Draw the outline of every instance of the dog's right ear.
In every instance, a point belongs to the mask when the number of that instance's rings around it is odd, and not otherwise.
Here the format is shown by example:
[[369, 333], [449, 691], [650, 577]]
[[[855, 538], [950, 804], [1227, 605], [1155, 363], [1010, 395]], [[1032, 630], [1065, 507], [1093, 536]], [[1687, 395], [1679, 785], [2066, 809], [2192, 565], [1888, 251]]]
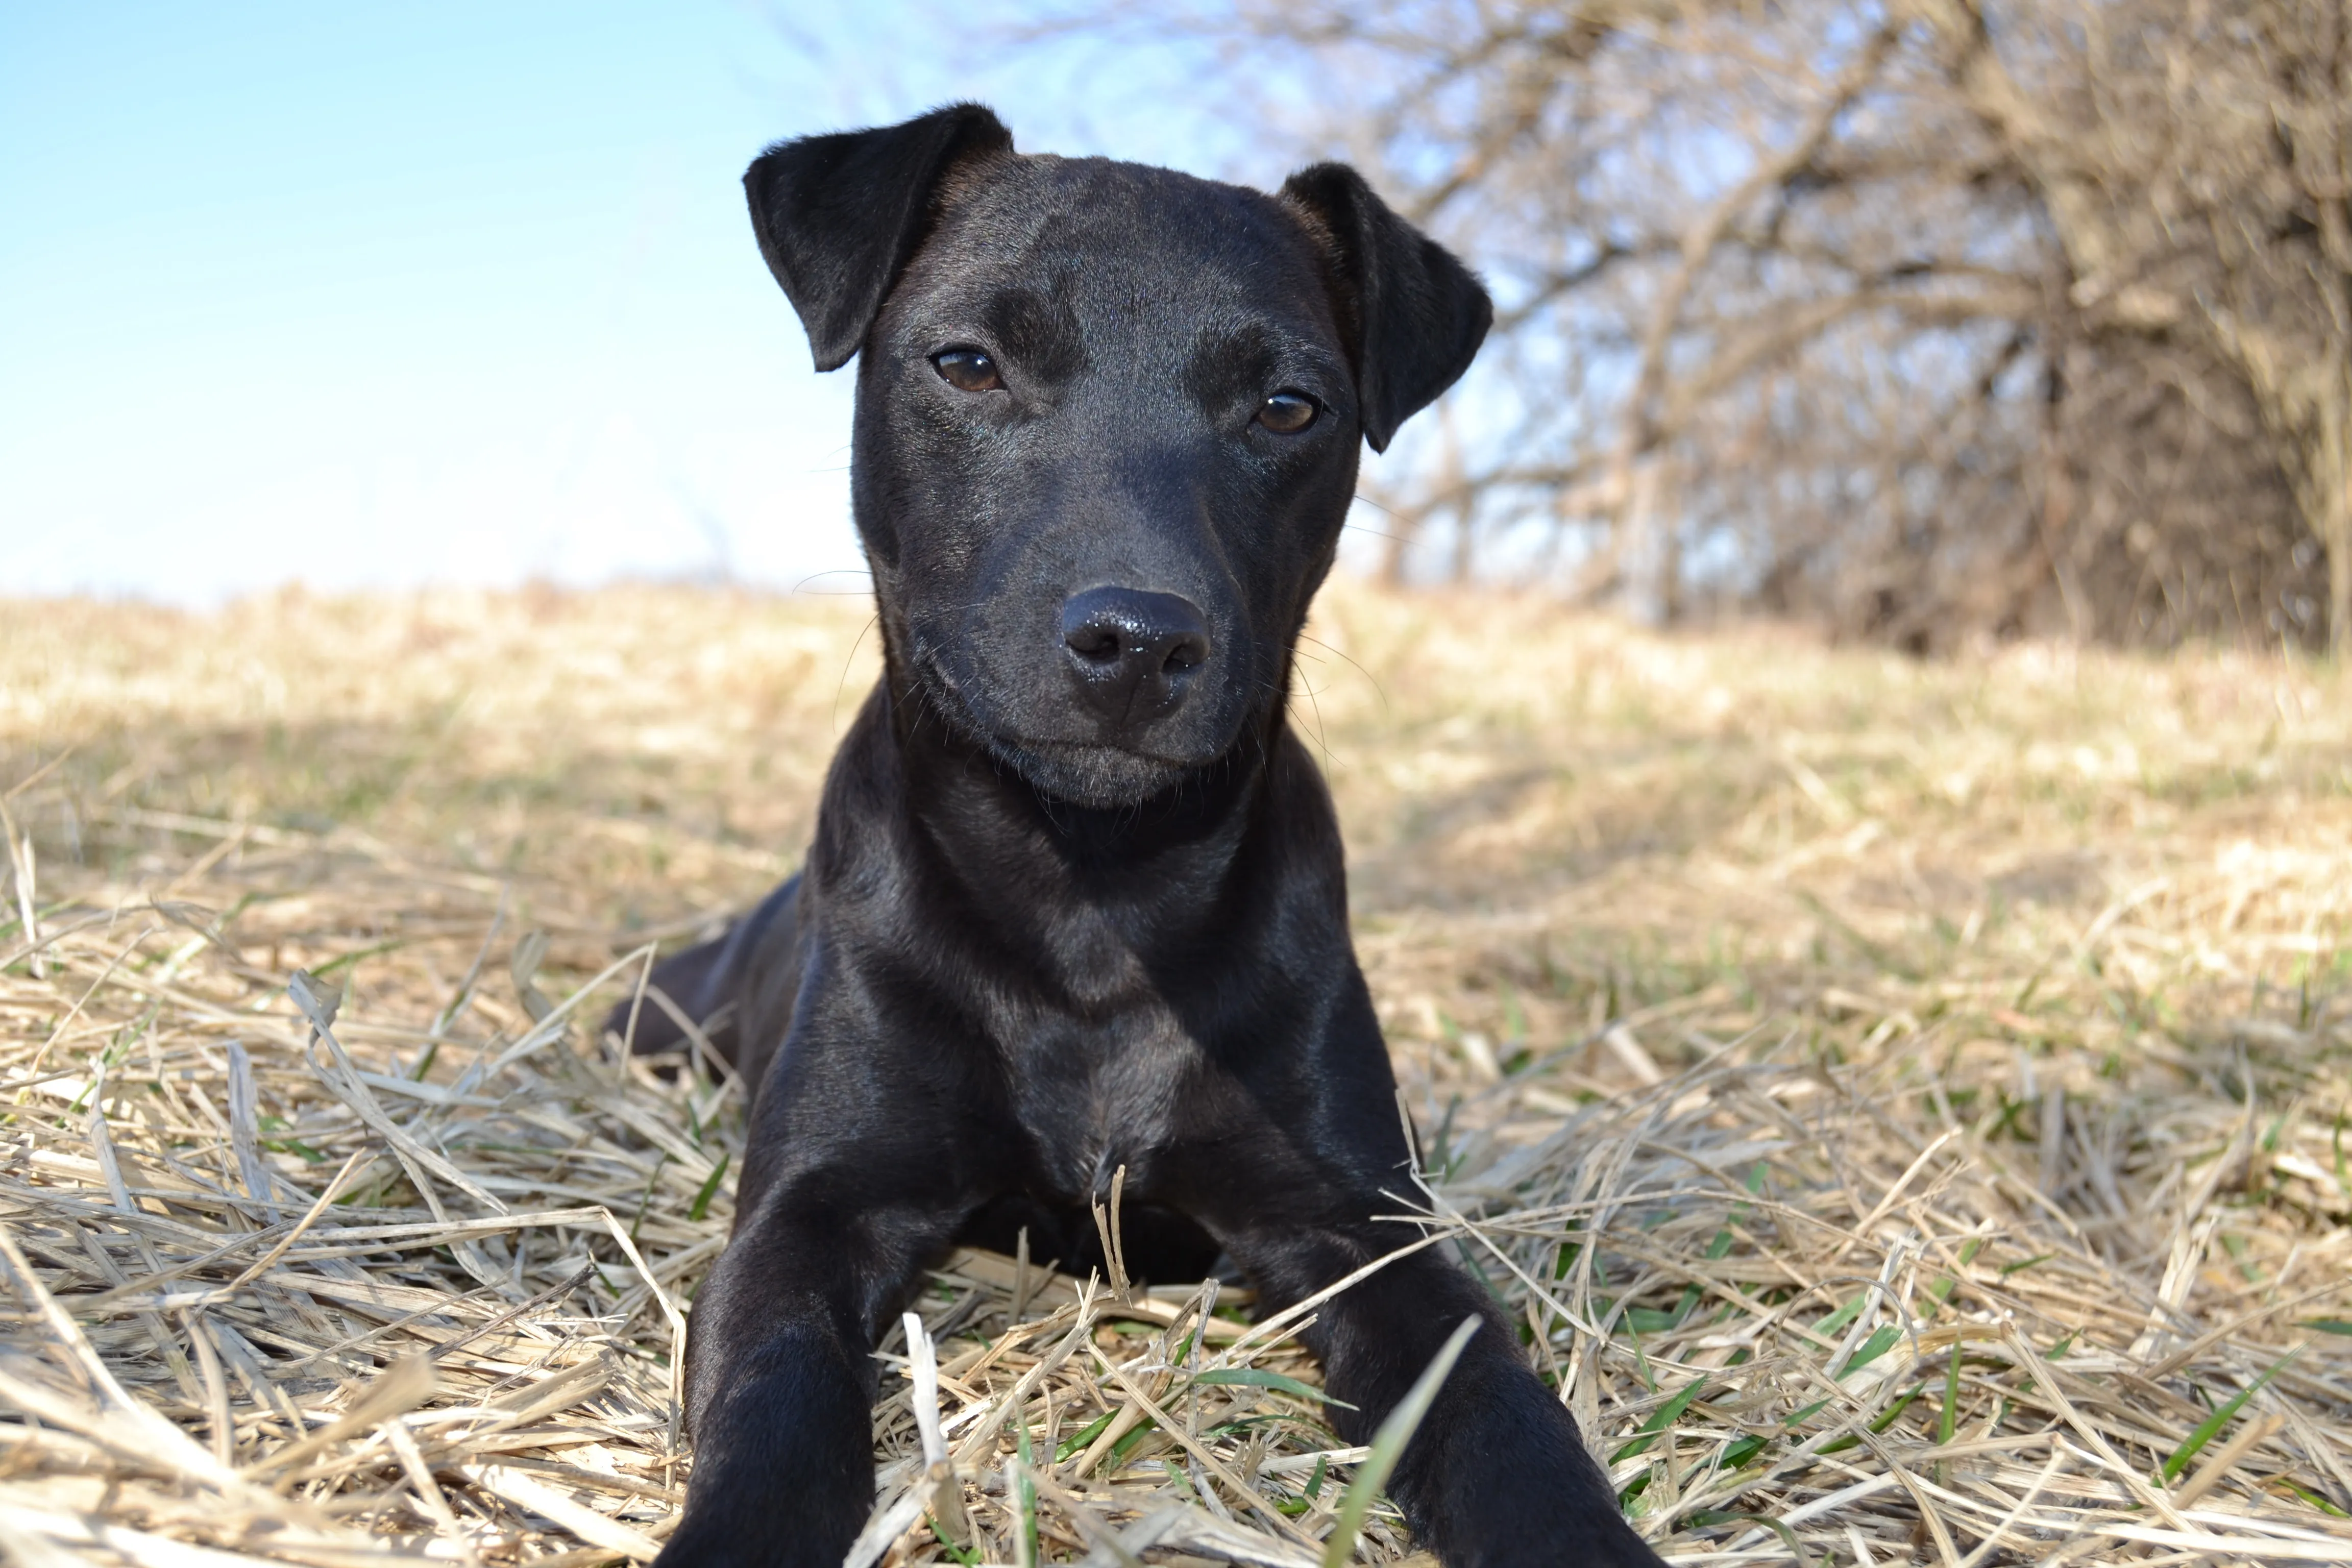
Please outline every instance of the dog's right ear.
[[1390, 209], [1353, 168], [1328, 162], [1302, 170], [1286, 181], [1281, 195], [1313, 219], [1311, 226], [1327, 245], [1343, 331], [1348, 331], [1359, 385], [1361, 430], [1373, 451], [1384, 451], [1399, 426], [1452, 385], [1467, 368], [1492, 324], [1492, 300], [1479, 280], [1459, 259]]
[[803, 322], [819, 371], [836, 370], [857, 352], [887, 297], [930, 226], [933, 195], [944, 174], [967, 157], [1011, 153], [1012, 134], [988, 108], [965, 102], [943, 108], [896, 126], [809, 137], [775, 144], [753, 162], [743, 176], [751, 214], [761, 254]]

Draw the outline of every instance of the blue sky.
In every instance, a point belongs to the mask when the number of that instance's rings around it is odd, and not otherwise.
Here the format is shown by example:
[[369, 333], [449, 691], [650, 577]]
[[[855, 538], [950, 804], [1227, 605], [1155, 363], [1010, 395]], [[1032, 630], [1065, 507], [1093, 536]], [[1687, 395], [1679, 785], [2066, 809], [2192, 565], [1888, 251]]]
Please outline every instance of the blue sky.
[[795, 320], [757, 257], [741, 207], [740, 170], [767, 140], [896, 118], [952, 97], [993, 101], [1026, 148], [1134, 157], [1265, 182], [1291, 163], [1182, 88], [1197, 60], [1097, 42], [1005, 43], [1012, 11], [882, 0], [848, 8], [680, 0], [667, 4], [0, 4], [0, 595], [85, 592], [202, 605], [296, 579], [324, 588], [718, 574], [779, 585], [858, 563], [845, 512], [849, 372], [814, 375]]

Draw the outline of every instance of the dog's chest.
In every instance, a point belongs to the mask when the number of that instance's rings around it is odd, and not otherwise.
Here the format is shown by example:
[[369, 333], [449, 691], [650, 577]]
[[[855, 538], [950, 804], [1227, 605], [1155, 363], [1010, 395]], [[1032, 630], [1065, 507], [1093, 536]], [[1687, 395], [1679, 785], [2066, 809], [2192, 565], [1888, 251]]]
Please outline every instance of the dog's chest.
[[1182, 1141], [1185, 1092], [1202, 1069], [1202, 1054], [1169, 1010], [1147, 1005], [1095, 1022], [1064, 1016], [1045, 1018], [1003, 1044], [1011, 1103], [1040, 1183], [1053, 1197], [1082, 1203], [1107, 1194], [1113, 1173], [1125, 1165], [1130, 1190], [1149, 1185], [1153, 1169]]

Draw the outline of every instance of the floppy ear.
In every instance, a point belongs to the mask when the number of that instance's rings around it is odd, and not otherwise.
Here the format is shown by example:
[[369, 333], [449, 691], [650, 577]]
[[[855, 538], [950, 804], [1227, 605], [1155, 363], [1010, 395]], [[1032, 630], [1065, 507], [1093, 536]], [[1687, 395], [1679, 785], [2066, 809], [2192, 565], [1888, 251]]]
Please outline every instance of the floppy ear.
[[1383, 451], [1402, 422], [1435, 399], [1466, 370], [1492, 323], [1492, 301], [1480, 282], [1455, 257], [1396, 215], [1349, 165], [1328, 162], [1300, 171], [1285, 183], [1282, 195], [1307, 213], [1327, 240], [1343, 328], [1351, 334], [1364, 437], [1375, 451]]
[[804, 324], [819, 371], [837, 369], [856, 353], [888, 293], [930, 226], [933, 195], [943, 174], [965, 157], [1012, 151], [1011, 133], [985, 106], [954, 104], [892, 127], [802, 138], [771, 146], [743, 175], [751, 215], [761, 252]]

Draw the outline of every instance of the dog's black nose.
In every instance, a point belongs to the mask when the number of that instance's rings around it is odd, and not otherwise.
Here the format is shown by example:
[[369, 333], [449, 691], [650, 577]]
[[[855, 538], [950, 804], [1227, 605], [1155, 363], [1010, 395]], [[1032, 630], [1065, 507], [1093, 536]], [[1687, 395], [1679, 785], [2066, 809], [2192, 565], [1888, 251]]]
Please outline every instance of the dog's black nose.
[[1176, 595], [1117, 587], [1098, 587], [1072, 595], [1063, 605], [1060, 623], [1066, 657], [1090, 705], [1121, 728], [1140, 724], [1163, 715], [1181, 700], [1212, 647], [1206, 623], [1196, 605]]

